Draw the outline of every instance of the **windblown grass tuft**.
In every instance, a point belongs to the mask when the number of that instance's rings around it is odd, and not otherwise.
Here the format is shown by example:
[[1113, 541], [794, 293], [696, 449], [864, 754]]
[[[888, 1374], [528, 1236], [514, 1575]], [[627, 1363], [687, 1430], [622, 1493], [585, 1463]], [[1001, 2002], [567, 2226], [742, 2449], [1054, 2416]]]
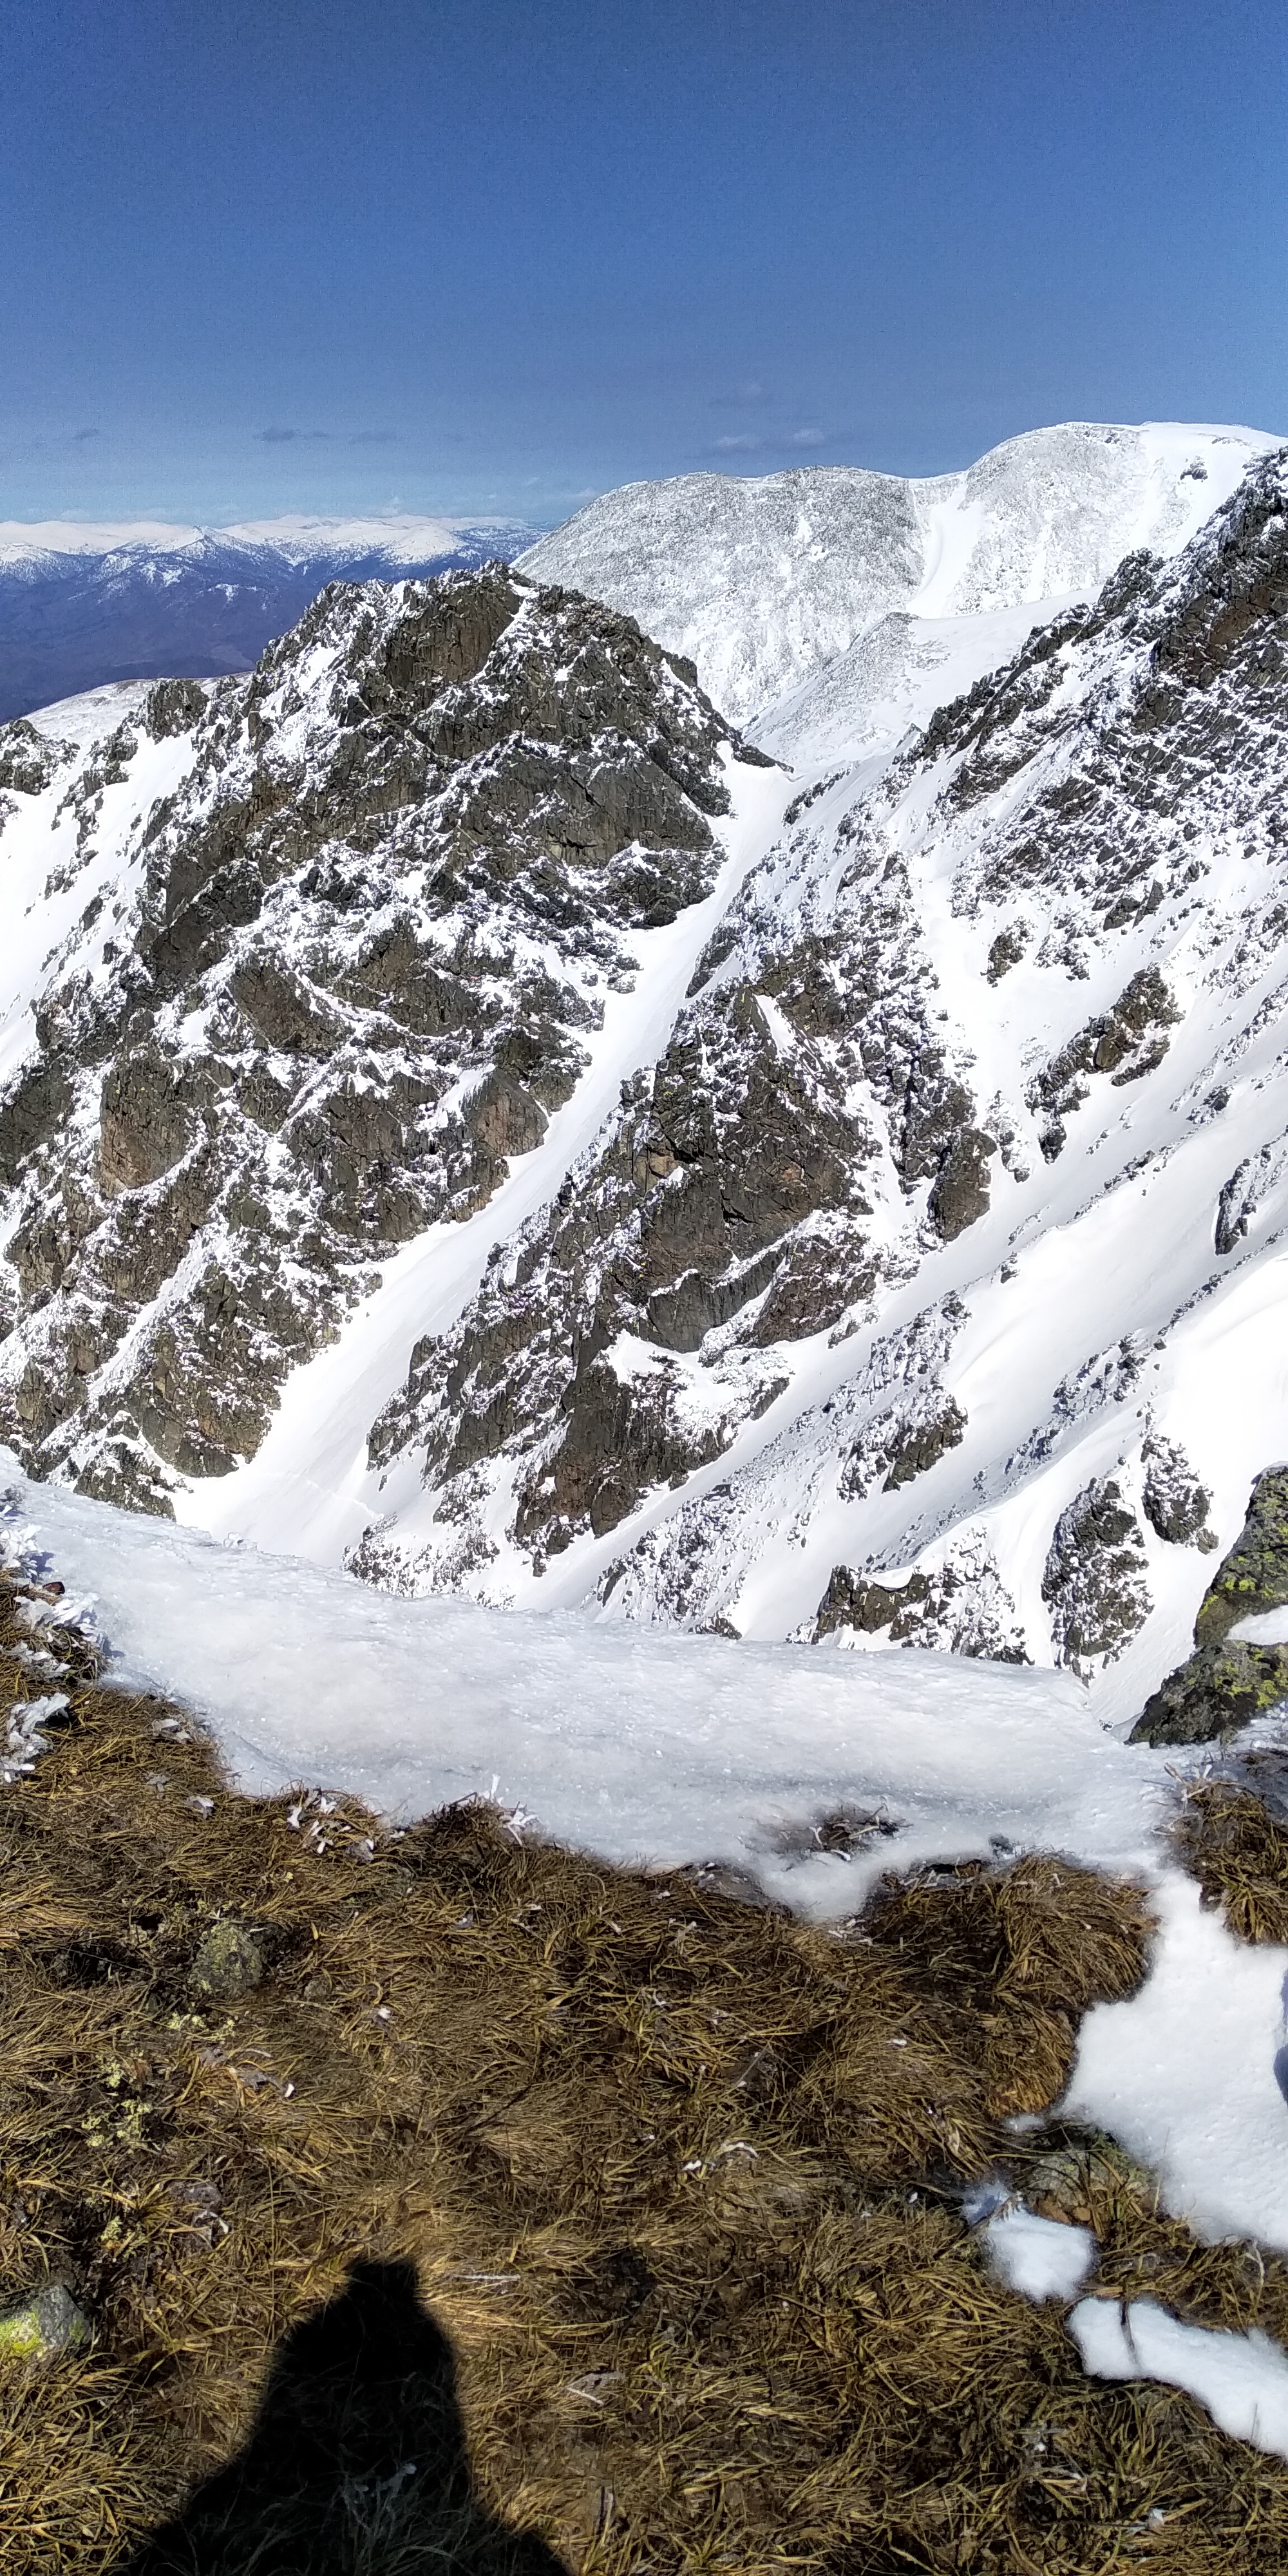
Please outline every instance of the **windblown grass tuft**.
[[1284, 1765], [1281, 1755], [1252, 1753], [1222, 1774], [1187, 1788], [1174, 1834], [1178, 1858], [1200, 1885], [1207, 1903], [1221, 1906], [1231, 1930], [1242, 1939], [1253, 1943], [1288, 1941], [1288, 1825], [1273, 1811], [1284, 1795]]

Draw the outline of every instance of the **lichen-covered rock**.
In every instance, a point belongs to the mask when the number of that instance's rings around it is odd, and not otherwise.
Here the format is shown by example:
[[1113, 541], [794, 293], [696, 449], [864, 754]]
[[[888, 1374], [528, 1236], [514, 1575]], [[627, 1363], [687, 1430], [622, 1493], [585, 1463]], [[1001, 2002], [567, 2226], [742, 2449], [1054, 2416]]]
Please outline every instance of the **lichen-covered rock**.
[[1228, 1639], [1222, 1644], [1200, 1648], [1186, 1663], [1167, 1677], [1146, 1703], [1128, 1741], [1178, 1745], [1207, 1743], [1231, 1735], [1288, 1698], [1288, 1649]]
[[17, 2304], [0, 2312], [0, 2364], [48, 2363], [86, 2346], [92, 2337], [89, 2323], [65, 2286], [52, 2282]]
[[251, 1928], [232, 1917], [219, 1917], [203, 1935], [189, 1973], [189, 1986], [196, 1996], [213, 2000], [232, 2000], [256, 1989], [264, 1978], [266, 1962], [263, 1941]]
[[1252, 1644], [1229, 1634], [1240, 1622], [1288, 1604], [1288, 1468], [1265, 1470], [1253, 1487], [1244, 1528], [1208, 1588], [1195, 1619], [1195, 1654], [1170, 1674], [1147, 1701], [1129, 1740], [1163, 1744], [1203, 1743], [1229, 1735], [1288, 1698], [1288, 1647]]
[[1220, 1643], [1230, 1628], [1247, 1617], [1260, 1615], [1288, 1604], [1288, 1468], [1275, 1467], [1260, 1474], [1253, 1488], [1243, 1531], [1215, 1575], [1200, 1606], [1195, 1625], [1195, 1646], [1206, 1647]]

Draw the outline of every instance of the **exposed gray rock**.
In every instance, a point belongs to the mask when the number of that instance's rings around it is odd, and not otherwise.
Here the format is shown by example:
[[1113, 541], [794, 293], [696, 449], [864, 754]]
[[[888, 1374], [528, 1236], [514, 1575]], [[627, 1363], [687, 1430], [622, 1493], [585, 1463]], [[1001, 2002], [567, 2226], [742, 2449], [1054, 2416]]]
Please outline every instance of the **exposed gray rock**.
[[934, 1182], [928, 1204], [931, 1219], [942, 1238], [950, 1242], [987, 1212], [989, 1204], [988, 1164], [998, 1148], [994, 1139], [968, 1126], [957, 1133]]
[[0, 2364], [47, 2364], [86, 2346], [91, 2338], [90, 2324], [64, 2285], [51, 2282], [15, 2305], [0, 2312]]
[[1261, 1474], [1253, 1488], [1244, 1528], [1204, 1595], [1195, 1623], [1195, 1653], [1169, 1675], [1147, 1702], [1129, 1740], [1156, 1743], [1203, 1743], [1230, 1734], [1288, 1698], [1288, 1647], [1252, 1645], [1230, 1637], [1229, 1631], [1245, 1619], [1288, 1605], [1288, 1469], [1276, 1468]]
[[1058, 1660], [1081, 1672], [1095, 1659], [1115, 1660], [1143, 1624], [1152, 1605], [1145, 1581], [1146, 1562], [1140, 1526], [1113, 1478], [1088, 1483], [1060, 1516], [1054, 1532], [1043, 1576], [1042, 1594], [1052, 1613], [1052, 1632]]
[[1218, 1541], [1207, 1525], [1212, 1498], [1194, 1474], [1180, 1445], [1151, 1433], [1143, 1445], [1142, 1454], [1145, 1470], [1142, 1500], [1146, 1518], [1160, 1537], [1176, 1546], [1193, 1542], [1204, 1553], [1215, 1551]]
[[900, 1583], [888, 1584], [877, 1575], [836, 1566], [813, 1619], [801, 1634], [813, 1643], [848, 1628], [865, 1635], [886, 1637], [891, 1645], [931, 1649], [1016, 1664], [1028, 1660], [1014, 1604], [992, 1560], [968, 1544], [933, 1567], [915, 1570]]
[[1091, 1021], [1053, 1057], [1031, 1088], [1030, 1103], [1043, 1119], [1042, 1149], [1048, 1160], [1055, 1159], [1066, 1140], [1063, 1121], [1089, 1097], [1089, 1075], [1108, 1074], [1115, 1088], [1140, 1079], [1159, 1065], [1169, 1049], [1169, 1031], [1179, 1017], [1177, 1006], [1157, 968], [1149, 967], [1138, 971], [1108, 1013]]

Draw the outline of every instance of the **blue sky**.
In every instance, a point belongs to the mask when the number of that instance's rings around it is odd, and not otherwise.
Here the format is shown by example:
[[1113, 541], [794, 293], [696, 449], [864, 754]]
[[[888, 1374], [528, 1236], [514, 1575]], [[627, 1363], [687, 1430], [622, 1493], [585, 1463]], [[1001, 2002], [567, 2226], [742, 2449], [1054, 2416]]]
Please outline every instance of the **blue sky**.
[[1277, 0], [604, 0], [0, 0], [0, 517], [156, 515], [217, 521], [289, 510], [501, 511], [548, 523], [617, 481], [703, 468], [762, 473], [795, 462], [862, 463], [915, 474], [960, 465], [1015, 431], [1062, 418], [1184, 417], [1288, 429], [1288, 10]]

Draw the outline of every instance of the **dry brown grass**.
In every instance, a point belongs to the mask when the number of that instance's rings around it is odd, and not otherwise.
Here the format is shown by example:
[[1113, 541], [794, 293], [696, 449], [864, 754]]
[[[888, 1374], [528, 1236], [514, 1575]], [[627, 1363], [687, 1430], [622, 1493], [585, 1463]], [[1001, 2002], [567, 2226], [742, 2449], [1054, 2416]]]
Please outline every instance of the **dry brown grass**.
[[[71, 1717], [31, 1776], [0, 1792], [0, 2284], [67, 2280], [95, 2321], [93, 2352], [0, 2388], [0, 2571], [98, 2576], [243, 2437], [269, 2356], [285, 2330], [337, 2288], [352, 2257], [409, 2258], [457, 2351], [473, 2465], [483, 2496], [514, 2524], [537, 2527], [584, 2576], [803, 2568], [834, 2576], [912, 2569], [1251, 2571], [1288, 2559], [1288, 2478], [1281, 2466], [1220, 2436], [1183, 2396], [1085, 2381], [1057, 2309], [1030, 2308], [994, 2282], [960, 2213], [960, 2185], [1001, 2159], [1020, 2178], [1052, 2139], [1016, 2139], [1004, 2122], [1058, 2094], [1085, 2006], [1132, 1990], [1149, 1931], [1142, 1893], [1048, 1858], [893, 1883], [841, 1938], [708, 1892], [514, 1841], [489, 1810], [454, 1810], [403, 1836], [382, 1835], [356, 1806], [304, 1813], [229, 1793], [205, 1744], [162, 1704], [103, 1691], [81, 1643], [57, 1646], [78, 1668]], [[1068, 2215], [1087, 2208], [1104, 2240], [1104, 2286], [1150, 2290], [1190, 2314], [1288, 2333], [1288, 2271], [1236, 2247], [1203, 2249], [1153, 2210], [1148, 2182], [1103, 2148], [1044, 2177]], [[202, 1932], [223, 1914], [258, 1929], [270, 1964], [263, 1984], [233, 2003], [200, 2002], [191, 1975]], [[9, 1593], [0, 1602], [0, 1703], [34, 1689], [10, 1650], [26, 1634]]]
[[1256, 1788], [1263, 1773], [1267, 1789], [1283, 1792], [1283, 1761], [1273, 1753], [1246, 1755], [1236, 1772], [1186, 1788], [1174, 1836], [1179, 1859], [1200, 1884], [1206, 1903], [1221, 1906], [1233, 1933], [1251, 1943], [1288, 1941], [1288, 1829], [1276, 1820]]

